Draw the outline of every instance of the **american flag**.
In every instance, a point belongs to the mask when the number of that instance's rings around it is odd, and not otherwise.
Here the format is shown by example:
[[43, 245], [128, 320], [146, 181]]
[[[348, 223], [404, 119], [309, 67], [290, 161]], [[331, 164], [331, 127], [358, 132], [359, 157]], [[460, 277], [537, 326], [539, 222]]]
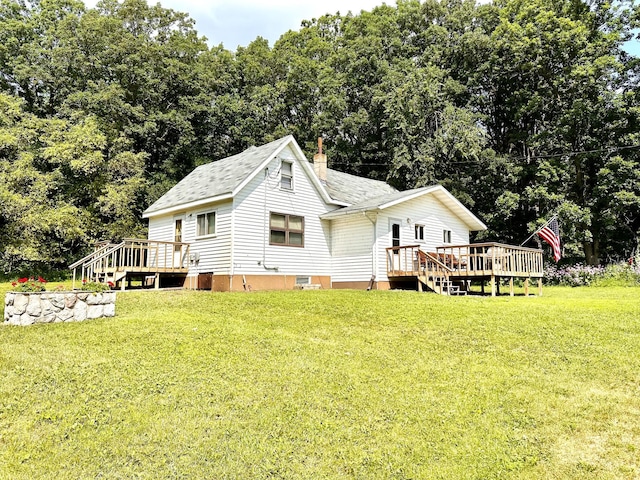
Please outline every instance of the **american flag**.
[[536, 232], [538, 236], [546, 242], [552, 247], [554, 260], [557, 262], [560, 260], [561, 256], [560, 242], [559, 227], [556, 217], [553, 217], [549, 222]]

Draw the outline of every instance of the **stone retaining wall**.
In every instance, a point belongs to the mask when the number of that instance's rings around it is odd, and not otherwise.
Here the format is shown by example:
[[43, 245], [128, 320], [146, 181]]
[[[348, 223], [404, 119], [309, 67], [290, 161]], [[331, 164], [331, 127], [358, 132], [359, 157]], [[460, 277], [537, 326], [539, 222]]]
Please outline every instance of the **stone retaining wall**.
[[9, 292], [5, 294], [4, 325], [30, 325], [36, 323], [69, 322], [81, 321], [103, 317], [115, 317], [115, 310], [116, 292], [93, 293], [89, 292]]

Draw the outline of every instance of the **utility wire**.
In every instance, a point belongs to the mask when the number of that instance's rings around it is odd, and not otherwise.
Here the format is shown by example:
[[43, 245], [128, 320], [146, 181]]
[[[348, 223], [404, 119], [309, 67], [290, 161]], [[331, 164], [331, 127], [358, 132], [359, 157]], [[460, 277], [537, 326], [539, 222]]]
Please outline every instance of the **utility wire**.
[[[532, 160], [554, 158], [569, 157], [582, 154], [601, 153], [605, 152], [609, 154], [624, 150], [636, 149], [640, 148], [640, 144], [633, 144], [635, 145], [630, 145], [589, 150], [575, 151], [553, 154], [533, 155], [528, 157], [526, 156], [511, 157], [507, 156], [510, 160]], [[358, 163], [336, 162], [330, 162], [331, 166], [359, 166], [363, 167], [384, 166], [388, 166], [390, 163]], [[470, 161], [458, 161], [449, 163], [453, 165], [472, 164], [478, 162]]]

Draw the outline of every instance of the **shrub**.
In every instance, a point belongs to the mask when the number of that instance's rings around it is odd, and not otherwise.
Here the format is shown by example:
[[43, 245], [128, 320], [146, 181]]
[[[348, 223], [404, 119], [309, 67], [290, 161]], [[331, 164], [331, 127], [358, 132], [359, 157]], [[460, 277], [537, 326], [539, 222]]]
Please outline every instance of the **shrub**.
[[13, 291], [20, 292], [41, 292], [46, 290], [46, 285], [47, 281], [39, 275], [37, 279], [33, 277], [25, 278], [20, 278], [16, 281], [12, 282]]
[[640, 266], [632, 262], [625, 264], [623, 263], [610, 265], [606, 267], [604, 273], [594, 281], [594, 285], [601, 286], [635, 286], [640, 284]]
[[102, 283], [83, 280], [81, 290], [85, 291], [94, 292], [102, 292], [111, 290], [114, 285], [113, 282]]
[[562, 285], [575, 287], [595, 285], [600, 286], [614, 286], [637, 285], [640, 281], [640, 267], [634, 264], [628, 264], [622, 263], [605, 266], [592, 266], [577, 264], [570, 266], [558, 267], [554, 265], [548, 265], [545, 269], [545, 278], [547, 283], [553, 285]]

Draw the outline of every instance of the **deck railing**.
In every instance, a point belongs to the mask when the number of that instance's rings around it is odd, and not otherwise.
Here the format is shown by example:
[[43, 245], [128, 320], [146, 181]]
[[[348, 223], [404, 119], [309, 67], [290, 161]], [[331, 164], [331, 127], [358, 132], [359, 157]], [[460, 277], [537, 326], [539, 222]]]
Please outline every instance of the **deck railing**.
[[386, 249], [387, 255], [387, 268], [389, 277], [416, 276], [422, 276], [442, 278], [448, 277], [453, 271], [451, 267], [447, 265], [438, 258], [436, 254], [426, 252], [422, 250], [419, 245], [413, 245], [409, 246], [391, 247]]
[[97, 281], [101, 274], [113, 274], [117, 272], [155, 273], [164, 272], [187, 273], [189, 265], [189, 243], [169, 242], [152, 240], [128, 238], [117, 244], [103, 243], [96, 245], [96, 249], [93, 253], [74, 263], [69, 268], [73, 270], [75, 280], [77, 268], [81, 268], [81, 278]]
[[391, 247], [387, 248], [387, 275], [391, 277], [418, 276], [427, 274], [454, 277], [511, 277], [542, 278], [544, 270], [542, 250], [520, 247], [496, 243], [473, 244], [437, 247], [436, 252], [424, 252], [419, 245]]
[[440, 260], [455, 271], [454, 276], [475, 277], [511, 277], [542, 278], [544, 274], [543, 254], [541, 250], [497, 243], [477, 243], [479, 244], [458, 245], [437, 247], [437, 255]]

